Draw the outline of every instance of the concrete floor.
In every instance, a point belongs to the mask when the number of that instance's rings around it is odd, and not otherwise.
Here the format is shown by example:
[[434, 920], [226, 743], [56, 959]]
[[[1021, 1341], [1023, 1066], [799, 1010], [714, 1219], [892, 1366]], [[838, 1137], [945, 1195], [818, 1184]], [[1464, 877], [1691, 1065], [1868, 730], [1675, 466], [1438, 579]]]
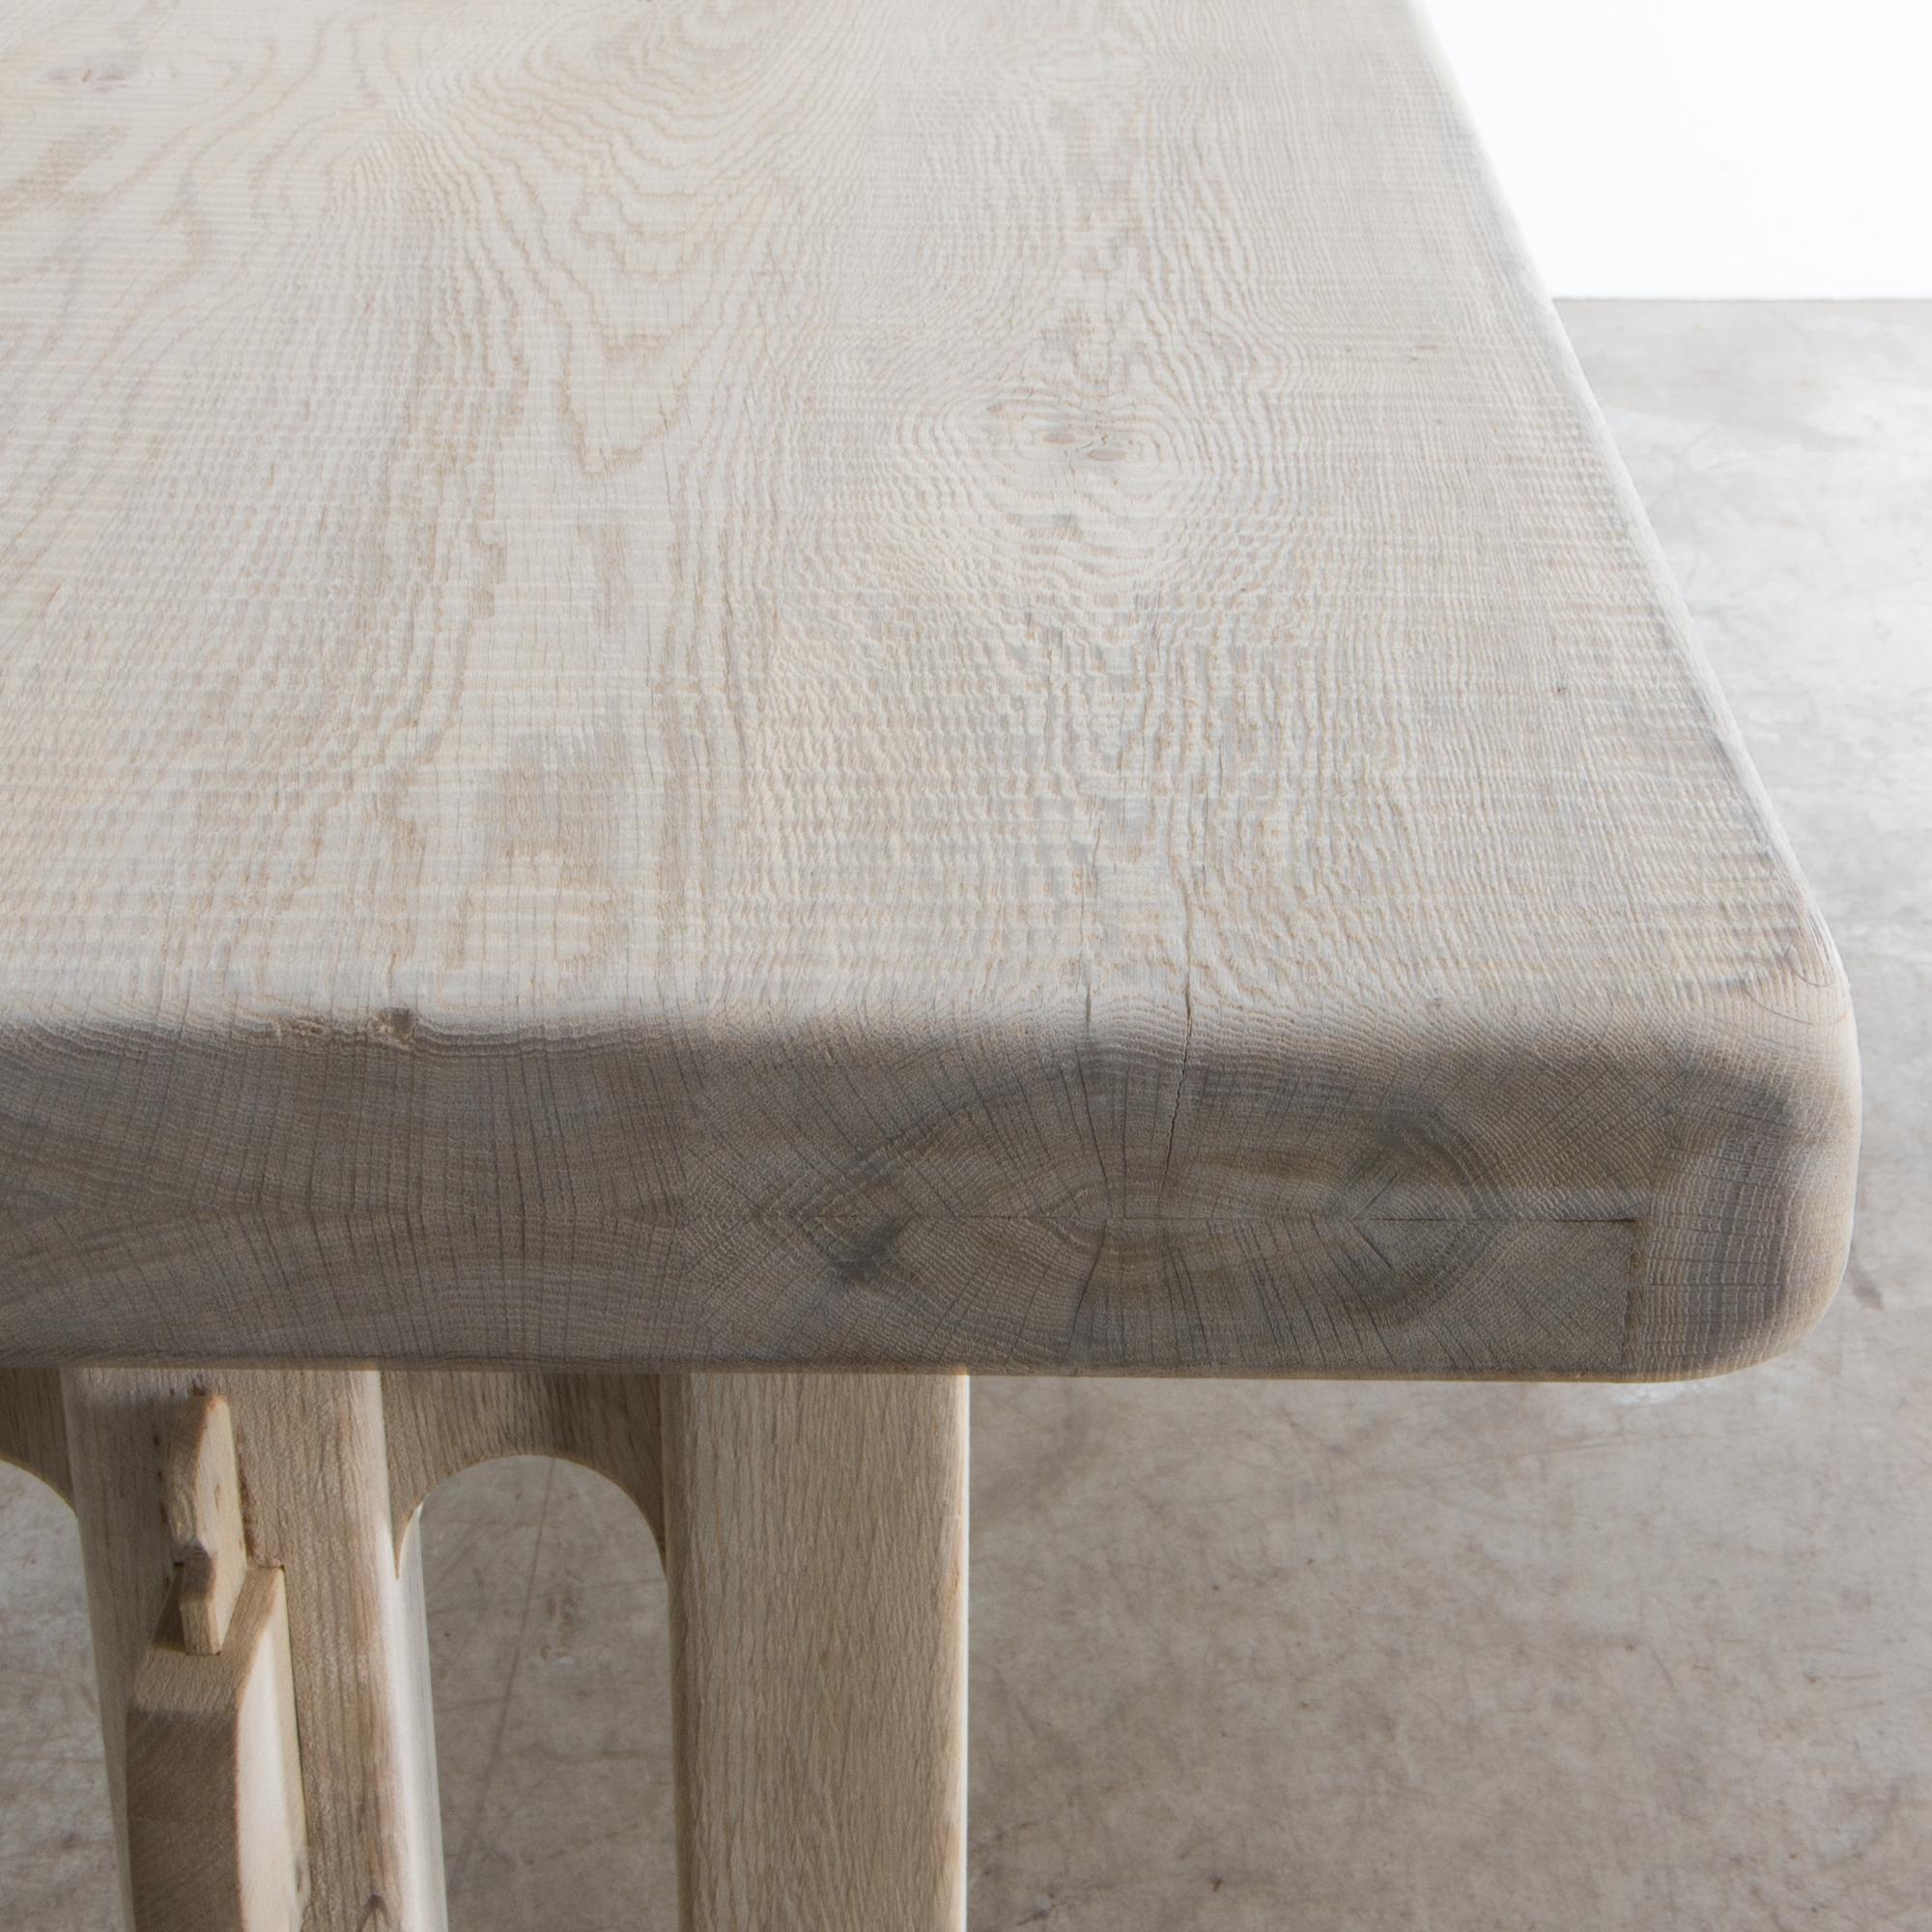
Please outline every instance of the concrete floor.
[[[1902, 1932], [1932, 1927], [1932, 1539], [1920, 1486], [1932, 1472], [1932, 306], [1603, 304], [1569, 305], [1565, 316], [1845, 956], [1859, 1001], [1868, 1093], [1861, 1219], [1849, 1283], [1820, 1330], [1785, 1360], [1722, 1381], [1650, 1389], [980, 1381], [975, 1386], [972, 1918], [974, 1931], [1629, 1932]], [[663, 1587], [642, 1525], [600, 1481], [560, 1465], [519, 1462], [470, 1473], [433, 1499], [425, 1528], [454, 1932], [668, 1932], [674, 1927]], [[0, 1469], [0, 1923], [20, 1932], [109, 1932], [115, 1906], [74, 1533], [61, 1507], [26, 1478]]]

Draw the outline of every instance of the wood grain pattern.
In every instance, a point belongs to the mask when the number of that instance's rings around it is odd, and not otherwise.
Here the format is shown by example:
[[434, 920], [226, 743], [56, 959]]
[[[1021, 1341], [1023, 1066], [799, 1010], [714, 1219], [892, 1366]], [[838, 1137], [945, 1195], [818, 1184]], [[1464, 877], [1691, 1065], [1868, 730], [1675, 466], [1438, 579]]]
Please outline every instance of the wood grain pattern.
[[659, 1392], [656, 1378], [611, 1374], [552, 1374], [483, 1371], [402, 1370], [383, 1375], [383, 1396], [389, 1468], [391, 1514], [400, 1549], [424, 1501], [436, 1485], [473, 1465], [505, 1456], [553, 1456], [597, 1470], [638, 1504], [661, 1550], [664, 1544]]
[[225, 1642], [216, 1653], [197, 1653], [179, 1620], [180, 1600], [171, 1601], [128, 1692], [126, 1755], [128, 1857], [135, 1907], [131, 1932], [303, 1932], [308, 1903], [307, 1848], [284, 1582], [280, 1570], [249, 1568], [238, 1591]]
[[1741, 1364], [1786, 1344], [1830, 1297], [1845, 1256], [1856, 1149], [1857, 1068], [1844, 981], [1571, 356], [1404, 0], [683, 0], [422, 7], [14, 0], [0, 29], [0, 1362], [244, 1358], [676, 1368], [790, 1365], [1258, 1374], [1670, 1377]]
[[[441, 1849], [418, 1550], [412, 1540], [399, 1562], [391, 1528], [380, 1378], [375, 1372], [234, 1370], [221, 1373], [213, 1387], [232, 1409], [250, 1558], [283, 1574], [309, 1851], [309, 1932], [445, 1932]], [[180, 1409], [208, 1390], [210, 1378], [156, 1371], [83, 1368], [65, 1373], [67, 1414], [112, 1800], [120, 1829], [131, 1924], [137, 1924], [128, 1861], [128, 1707], [173, 1587], [172, 1542], [163, 1506], [164, 1460]]]
[[705, 1376], [665, 1379], [666, 1555], [671, 1629], [681, 1922], [687, 1932], [964, 1932], [965, 1889], [968, 1382], [964, 1377]]
[[71, 1494], [65, 1414], [58, 1370], [0, 1370], [0, 1460], [30, 1471], [70, 1503]]
[[163, 1502], [176, 1576], [175, 1607], [183, 1646], [190, 1655], [213, 1656], [220, 1653], [248, 1568], [231, 1413], [224, 1398], [202, 1391], [182, 1406], [163, 1468]]

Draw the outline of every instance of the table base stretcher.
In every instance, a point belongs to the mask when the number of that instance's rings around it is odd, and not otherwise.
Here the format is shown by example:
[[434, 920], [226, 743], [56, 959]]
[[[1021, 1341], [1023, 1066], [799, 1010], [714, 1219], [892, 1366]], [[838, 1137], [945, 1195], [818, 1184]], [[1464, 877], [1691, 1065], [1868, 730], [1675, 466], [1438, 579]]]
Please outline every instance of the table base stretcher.
[[[554, 1454], [597, 1468], [638, 1502], [659, 1543], [668, 1576], [681, 1923], [699, 1932], [750, 1927], [959, 1928], [964, 1921], [967, 1378], [962, 1376], [570, 1375], [509, 1372], [84, 1369], [7, 1372], [0, 1379], [0, 1454], [40, 1474], [74, 1506], [81, 1532], [107, 1761], [131, 1926], [142, 1932], [434, 1932], [445, 1916], [416, 1513], [429, 1489], [466, 1466], [502, 1455]], [[267, 1691], [248, 1709], [242, 1606], [215, 1655], [187, 1653], [180, 1600], [195, 1571], [223, 1561], [170, 1505], [213, 1398], [231, 1418], [247, 1573], [279, 1581], [298, 1737], [291, 1748]], [[140, 1702], [158, 1667], [178, 1689], [165, 1710]], [[296, 1786], [294, 1832], [282, 1787]]]

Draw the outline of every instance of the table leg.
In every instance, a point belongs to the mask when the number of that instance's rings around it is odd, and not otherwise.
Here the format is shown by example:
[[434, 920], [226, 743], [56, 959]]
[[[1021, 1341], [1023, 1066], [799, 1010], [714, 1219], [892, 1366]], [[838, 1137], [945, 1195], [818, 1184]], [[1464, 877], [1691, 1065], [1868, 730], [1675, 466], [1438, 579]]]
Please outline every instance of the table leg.
[[[80, 1525], [111, 1789], [122, 1844], [124, 1886], [128, 1890], [126, 1712], [171, 1586], [172, 1549], [163, 1505], [163, 1461], [181, 1407], [200, 1389], [225, 1395], [232, 1413], [251, 1561], [283, 1571], [312, 1888], [304, 1932], [443, 1932], [442, 1871], [419, 1563], [412, 1537], [399, 1563], [392, 1529], [380, 1375], [356, 1371], [210, 1371], [205, 1373], [81, 1368], [63, 1375], [73, 1501]], [[138, 1932], [168, 1924], [152, 1902], [128, 1900]]]
[[663, 1378], [666, 1557], [669, 1591], [682, 1923], [691, 1932], [959, 1932], [964, 1923], [967, 1435], [968, 1383], [965, 1377], [709, 1374]]

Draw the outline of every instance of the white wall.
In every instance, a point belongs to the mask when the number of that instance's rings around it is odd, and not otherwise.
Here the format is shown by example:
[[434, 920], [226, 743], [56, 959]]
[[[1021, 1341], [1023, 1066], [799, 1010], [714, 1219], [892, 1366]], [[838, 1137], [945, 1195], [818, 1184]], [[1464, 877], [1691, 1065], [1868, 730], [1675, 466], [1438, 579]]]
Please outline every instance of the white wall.
[[1422, 0], [1547, 283], [1558, 297], [1932, 297], [1932, 0]]

